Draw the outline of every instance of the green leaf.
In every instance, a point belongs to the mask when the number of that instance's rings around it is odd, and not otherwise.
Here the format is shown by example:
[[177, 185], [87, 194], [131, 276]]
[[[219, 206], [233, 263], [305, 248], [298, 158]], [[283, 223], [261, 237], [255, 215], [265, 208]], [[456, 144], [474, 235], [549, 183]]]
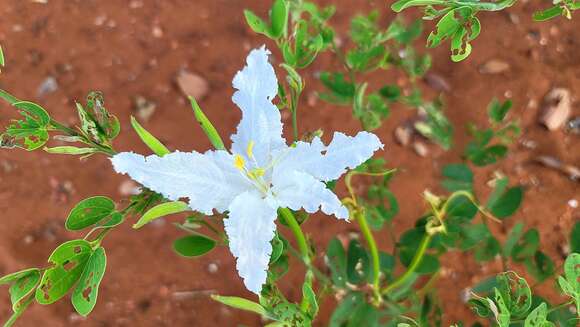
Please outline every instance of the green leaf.
[[308, 272], [307, 276], [303, 285], [302, 290], [303, 301], [302, 310], [306, 312], [311, 319], [315, 318], [318, 312], [319, 308], [316, 295], [312, 287], [312, 281], [313, 277], [311, 272]]
[[326, 255], [326, 262], [330, 269], [331, 273], [331, 277], [334, 285], [341, 287], [345, 287], [347, 280], [347, 260], [346, 253], [341, 242], [336, 238], [331, 239], [327, 248]]
[[447, 5], [449, 1], [443, 0], [399, 0], [392, 4], [391, 7], [392, 10], [398, 13], [410, 7], [417, 6], [422, 6], [443, 5]]
[[354, 239], [350, 241], [348, 248], [347, 263], [347, 275], [349, 283], [354, 284], [361, 284], [367, 281], [371, 273], [370, 264], [370, 260], [369, 256], [367, 252], [362, 246], [358, 240]]
[[342, 301], [338, 305], [335, 309], [330, 318], [329, 327], [343, 327], [350, 318], [353, 312], [357, 310], [358, 307], [362, 306], [365, 301], [364, 293], [357, 291], [348, 293]]
[[547, 316], [548, 312], [546, 303], [542, 303], [542, 304], [535, 308], [526, 318], [524, 322], [524, 327], [545, 327], [556, 326], [547, 320]]
[[190, 96], [189, 99], [194, 112], [195, 117], [204, 132], [216, 150], [225, 150], [224, 144], [219, 134], [215, 128], [203, 112], [194, 98]]
[[13, 106], [21, 111], [26, 113], [31, 116], [34, 120], [38, 122], [41, 127], [45, 127], [49, 125], [50, 121], [50, 117], [46, 111], [46, 110], [37, 104], [27, 101], [21, 101], [13, 103]]
[[254, 32], [268, 36], [269, 28], [268, 24], [265, 22], [259, 17], [249, 10], [244, 10], [244, 15], [247, 23]]
[[539, 232], [535, 229], [530, 229], [519, 239], [517, 243], [513, 248], [512, 255], [512, 259], [517, 262], [521, 262], [528, 258], [532, 257], [535, 254], [539, 247], [539, 243], [540, 239]]
[[525, 265], [529, 273], [538, 281], [542, 281], [550, 277], [554, 274], [555, 268], [554, 262], [545, 254], [541, 251], [536, 251], [533, 257], [526, 259]]
[[167, 215], [179, 213], [191, 210], [185, 202], [179, 201], [174, 201], [170, 202], [167, 202], [157, 205], [146, 212], [133, 226], [134, 229], [138, 229], [149, 223], [154, 220]]
[[44, 305], [54, 303], [65, 295], [71, 289], [81, 276], [86, 264], [92, 253], [91, 244], [84, 240], [73, 240], [62, 244], [54, 250], [48, 259], [48, 263], [52, 266], [44, 272], [40, 285], [36, 291], [36, 298], [37, 302]]
[[512, 108], [512, 100], [507, 100], [501, 104], [495, 97], [491, 102], [488, 107], [488, 116], [492, 122], [498, 124], [502, 122], [510, 109]]
[[53, 148], [45, 147], [44, 149], [47, 153], [54, 154], [79, 155], [93, 154], [99, 151], [97, 150], [99, 149], [91, 148], [81, 148], [73, 146], [59, 146], [57, 147], [51, 147]]
[[40, 282], [41, 274], [39, 269], [29, 269], [27, 273], [16, 280], [11, 286], [9, 290], [12, 307], [13, 311], [17, 312], [22, 309], [25, 300], [36, 288]]
[[83, 316], [87, 316], [92, 311], [96, 304], [99, 290], [99, 286], [104, 275], [106, 267], [106, 254], [104, 248], [98, 247], [91, 255], [87, 262], [83, 272], [75, 289], [71, 298], [73, 306], [78, 313]]
[[565, 278], [561, 276], [558, 279], [558, 283], [560, 287], [564, 293], [572, 298], [576, 304], [576, 308], [577, 312], [580, 312], [580, 253], [571, 253], [567, 258], [564, 264], [564, 274]]
[[564, 11], [562, 7], [561, 7], [557, 5], [542, 11], [535, 12], [533, 15], [533, 19], [536, 21], [546, 21], [555, 17], [563, 15]]
[[1, 277], [0, 280], [0, 285], [2, 285], [12, 283], [38, 270], [37, 268], [30, 268], [24, 270], [12, 273]]
[[507, 258], [511, 257], [514, 248], [520, 239], [523, 233], [524, 224], [520, 222], [514, 225], [507, 238], [503, 246], [502, 253], [503, 258]]
[[277, 39], [286, 34], [289, 13], [288, 6], [286, 3], [286, 0], [275, 0], [272, 6], [270, 17], [271, 23], [270, 33], [270, 37]]
[[143, 142], [157, 155], [161, 157], [171, 152], [154, 136], [141, 126], [135, 118], [131, 115], [131, 124], [133, 128]]
[[189, 235], [178, 239], [174, 241], [173, 245], [173, 249], [180, 255], [186, 257], [194, 257], [203, 255], [207, 253], [213, 249], [216, 245], [215, 241], [209, 238], [199, 235]]
[[473, 189], [473, 174], [470, 168], [465, 164], [449, 164], [443, 167], [442, 175], [447, 178], [442, 181], [443, 187], [449, 191], [453, 192], [461, 190], [472, 191]]
[[497, 288], [501, 294], [504, 301], [509, 310], [510, 314], [515, 317], [524, 317], [530, 310], [532, 302], [531, 290], [526, 280], [517, 275], [515, 272], [509, 271], [508, 272], [502, 273], [497, 276], [499, 286]]
[[3, 51], [1, 45], [0, 48], [0, 66], [4, 67], [5, 65], [5, 59]]
[[74, 207], [67, 218], [65, 225], [67, 229], [73, 231], [80, 230], [93, 225], [112, 214], [115, 208], [115, 203], [107, 197], [103, 196], [95, 196], [83, 200]]
[[262, 316], [267, 316], [267, 310], [259, 304], [249, 300], [243, 298], [231, 296], [225, 296], [213, 295], [210, 297], [214, 300], [226, 305], [234, 308], [243, 310], [253, 312]]
[[331, 93], [324, 93], [318, 94], [322, 99], [329, 102], [339, 104], [351, 104], [354, 98], [356, 89], [354, 84], [350, 82], [345, 80], [344, 74], [340, 73], [335, 73], [331, 74], [327, 72], [322, 72], [320, 75], [320, 79], [323, 84]]
[[479, 150], [469, 155], [469, 159], [477, 166], [481, 167], [495, 163], [500, 159], [504, 158], [507, 155], [508, 149], [505, 145], [500, 144], [496, 144], [488, 147], [477, 149]]
[[519, 186], [510, 188], [504, 191], [500, 189], [499, 190], [500, 186], [498, 186], [492, 195], [487, 205], [488, 208], [493, 215], [498, 218], [505, 218], [510, 216], [514, 214], [520, 206], [523, 198], [523, 188]]

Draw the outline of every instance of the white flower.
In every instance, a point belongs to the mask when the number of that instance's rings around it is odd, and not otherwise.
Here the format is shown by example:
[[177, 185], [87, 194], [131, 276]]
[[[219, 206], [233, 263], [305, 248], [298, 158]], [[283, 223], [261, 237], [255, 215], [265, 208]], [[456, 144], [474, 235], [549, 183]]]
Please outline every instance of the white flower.
[[270, 242], [276, 230], [277, 208], [285, 207], [295, 210], [303, 209], [311, 214], [319, 210], [342, 219], [348, 219], [348, 211], [333, 192], [329, 190], [323, 182], [336, 180], [349, 168], [354, 168], [370, 158], [375, 151], [383, 146], [376, 135], [366, 132], [359, 132], [354, 138], [335, 132], [332, 142], [326, 147], [317, 136], [311, 143], [301, 142], [288, 146], [282, 136], [281, 114], [272, 101], [277, 92], [277, 79], [273, 68], [268, 61], [269, 51], [263, 47], [251, 52], [247, 58], [247, 66], [234, 77], [233, 85], [237, 90], [233, 96], [233, 101], [242, 110], [242, 118], [236, 133], [231, 138], [233, 143], [231, 151], [208, 151], [202, 154], [197, 152], [186, 153], [177, 151], [161, 157], [155, 155], [145, 156], [127, 152], [112, 157], [113, 168], [120, 173], [126, 173], [138, 182], [172, 200], [188, 197], [190, 208], [209, 215], [215, 210], [220, 213], [229, 212], [229, 217], [224, 222], [231, 252], [237, 259], [237, 269], [247, 288], [258, 295], [266, 280], [269, 261], [272, 250]]

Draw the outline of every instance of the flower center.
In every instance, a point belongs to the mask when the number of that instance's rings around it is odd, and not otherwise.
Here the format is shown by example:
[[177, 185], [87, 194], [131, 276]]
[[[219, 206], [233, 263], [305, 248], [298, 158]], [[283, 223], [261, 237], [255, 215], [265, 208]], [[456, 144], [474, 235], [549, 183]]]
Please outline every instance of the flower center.
[[253, 154], [254, 141], [250, 141], [246, 149], [246, 154], [247, 158], [253, 161], [253, 166], [256, 168], [248, 169], [246, 162], [243, 156], [239, 154], [235, 154], [234, 159], [234, 166], [247, 178], [262, 192], [265, 194], [268, 193], [269, 187], [269, 183], [266, 183], [263, 177], [266, 173], [266, 169], [259, 167], [257, 162]]

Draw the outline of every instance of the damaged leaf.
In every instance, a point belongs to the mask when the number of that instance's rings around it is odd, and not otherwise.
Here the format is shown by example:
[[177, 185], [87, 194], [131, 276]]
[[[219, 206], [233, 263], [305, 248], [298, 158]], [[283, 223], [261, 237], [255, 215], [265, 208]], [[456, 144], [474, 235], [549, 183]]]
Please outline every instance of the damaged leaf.
[[93, 309], [96, 304], [98, 293], [100, 283], [104, 275], [106, 267], [106, 254], [104, 248], [98, 247], [91, 255], [87, 262], [78, 284], [73, 292], [71, 300], [76, 311], [83, 316], [87, 316]]

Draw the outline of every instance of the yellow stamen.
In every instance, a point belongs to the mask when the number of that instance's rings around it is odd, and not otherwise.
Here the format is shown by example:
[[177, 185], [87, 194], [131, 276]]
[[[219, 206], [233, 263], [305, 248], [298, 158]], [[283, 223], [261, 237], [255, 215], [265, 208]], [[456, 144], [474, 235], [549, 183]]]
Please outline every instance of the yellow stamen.
[[265, 170], [261, 168], [256, 168], [248, 173], [249, 178], [255, 180], [265, 175]]
[[238, 169], [242, 171], [244, 170], [245, 165], [245, 161], [243, 157], [239, 155], [235, 155], [234, 160], [234, 166]]
[[246, 153], [247, 151], [248, 158], [253, 158], [253, 149], [255, 142], [253, 141], [249, 141], [248, 145], [247, 146]]

